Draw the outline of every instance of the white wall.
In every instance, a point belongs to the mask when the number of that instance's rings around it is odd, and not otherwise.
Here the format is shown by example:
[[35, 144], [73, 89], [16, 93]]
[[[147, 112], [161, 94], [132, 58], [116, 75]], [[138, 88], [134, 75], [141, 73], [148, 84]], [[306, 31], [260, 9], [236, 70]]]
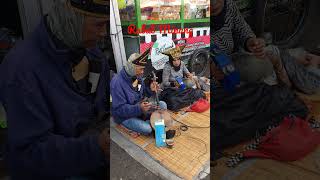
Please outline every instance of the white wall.
[[119, 13], [117, 0], [111, 0], [110, 13], [110, 33], [112, 44], [115, 61], [118, 73], [120, 71], [127, 61], [126, 58], [126, 54], [124, 44], [123, 36], [122, 31], [120, 18]]

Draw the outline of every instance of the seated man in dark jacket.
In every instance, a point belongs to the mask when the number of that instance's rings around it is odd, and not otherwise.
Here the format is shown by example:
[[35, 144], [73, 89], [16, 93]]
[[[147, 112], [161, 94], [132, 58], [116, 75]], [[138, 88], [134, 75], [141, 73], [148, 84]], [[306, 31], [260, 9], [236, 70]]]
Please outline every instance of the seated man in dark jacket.
[[[114, 118], [116, 123], [124, 126], [129, 129], [141, 134], [148, 135], [152, 132], [152, 128], [149, 120], [143, 120], [142, 116], [145, 116], [147, 119], [150, 114], [155, 108], [153, 104], [145, 101], [146, 97], [151, 97], [153, 93], [151, 91], [155, 92], [159, 90], [159, 85], [155, 82], [150, 83], [150, 88], [145, 86], [145, 84], [142, 78], [148, 55], [149, 49], [141, 55], [135, 53], [130, 56], [126, 65], [120, 72], [119, 74], [114, 77], [111, 82], [112, 109], [112, 114]], [[166, 103], [160, 100], [159, 105], [161, 109], [167, 109]]]
[[[108, 18], [107, 8], [108, 1], [91, 2], [89, 6], [84, 6], [75, 0], [65, 2], [57, 1], [49, 15], [45, 16], [32, 34], [9, 52], [0, 67], [0, 100], [5, 107], [8, 123], [8, 162], [11, 179], [47, 179], [66, 179], [70, 177], [98, 177], [102, 179], [107, 179], [107, 157], [109, 150], [108, 141], [109, 137], [107, 127], [108, 121], [104, 121], [98, 131], [88, 131], [90, 126], [95, 126], [99, 118], [106, 115], [108, 102], [108, 84], [109, 74], [107, 61], [102, 52], [95, 48], [96, 42], [107, 35], [106, 29]], [[89, 4], [87, 0], [81, 1]]]

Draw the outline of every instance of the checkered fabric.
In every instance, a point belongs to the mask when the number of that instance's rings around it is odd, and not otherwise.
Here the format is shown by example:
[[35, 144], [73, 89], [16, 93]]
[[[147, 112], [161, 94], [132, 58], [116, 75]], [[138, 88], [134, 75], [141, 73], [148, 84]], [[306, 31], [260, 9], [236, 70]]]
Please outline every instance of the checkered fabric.
[[227, 162], [226, 163], [227, 166], [230, 167], [234, 167], [238, 165], [240, 163], [245, 160], [242, 153], [236, 153], [236, 154], [229, 158]]
[[[261, 142], [261, 138], [273, 129], [279, 126], [280, 124], [277, 123], [277, 124], [269, 126], [265, 129], [260, 131], [257, 131], [256, 136], [253, 142], [245, 146], [243, 151], [242, 152], [238, 152], [230, 157], [226, 163], [227, 166], [230, 167], [235, 167], [246, 159], [243, 155], [243, 152], [245, 151], [252, 150], [257, 150]], [[314, 129], [319, 128], [320, 128], [320, 122], [317, 121], [313, 118], [312, 117], [309, 121], [310, 127]]]
[[245, 146], [243, 151], [242, 152], [238, 152], [234, 155], [231, 156], [226, 163], [227, 166], [230, 167], [234, 167], [236, 166], [245, 160], [245, 156], [244, 158], [243, 153], [245, 151], [251, 150], [254, 150], [258, 148], [260, 143], [261, 143], [261, 138], [269, 132], [274, 128], [275, 128], [280, 125], [278, 124], [274, 124], [276, 125], [271, 125], [269, 126], [265, 129], [258, 131], [257, 130], [256, 136], [253, 142]]

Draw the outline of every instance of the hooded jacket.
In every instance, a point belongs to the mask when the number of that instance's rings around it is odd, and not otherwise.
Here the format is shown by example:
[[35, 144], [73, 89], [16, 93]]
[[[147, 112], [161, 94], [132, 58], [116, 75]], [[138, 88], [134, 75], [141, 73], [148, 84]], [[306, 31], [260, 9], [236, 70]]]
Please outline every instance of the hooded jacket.
[[9, 52], [0, 68], [0, 99], [6, 109], [8, 124], [8, 160], [10, 173], [12, 179], [47, 179], [64, 179], [71, 176], [77, 176], [91, 172], [103, 167], [106, 163], [104, 154], [98, 144], [98, 135], [93, 135], [81, 136], [81, 129], [91, 123], [96, 117], [97, 112], [106, 111], [107, 109], [109, 93], [108, 84], [109, 79], [108, 74], [108, 65], [106, 60], [98, 49], [87, 51], [87, 57], [98, 59], [101, 61], [102, 65], [99, 82], [96, 93], [86, 95], [79, 92], [72, 77], [71, 54], [68, 49], [58, 49], [51, 38], [44, 21], [42, 21], [31, 35], [26, 39], [17, 45]]
[[140, 91], [135, 90], [133, 87], [132, 83], [132, 79], [127, 73], [124, 68], [119, 72], [119, 74], [115, 76], [114, 76], [111, 82], [110, 89], [111, 87], [112, 105], [111, 111], [113, 116], [116, 123], [120, 124], [125, 120], [135, 117], [139, 117], [143, 115], [143, 112], [140, 107], [140, 104], [144, 97], [149, 97], [153, 94], [150, 89], [145, 86], [144, 82], [140, 78], [139, 81], [141, 82], [141, 86]]

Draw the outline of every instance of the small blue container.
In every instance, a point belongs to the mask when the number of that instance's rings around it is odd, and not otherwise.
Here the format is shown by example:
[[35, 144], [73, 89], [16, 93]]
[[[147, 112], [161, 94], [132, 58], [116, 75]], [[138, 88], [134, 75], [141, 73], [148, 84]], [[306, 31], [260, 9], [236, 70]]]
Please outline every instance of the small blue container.
[[176, 77], [176, 80], [180, 86], [179, 87], [181, 91], [185, 90], [186, 89], [186, 85], [184, 83], [182, 78]]
[[165, 124], [163, 119], [162, 119], [155, 121], [155, 132], [156, 146], [159, 147], [165, 147], [166, 145], [166, 141], [165, 143], [166, 137], [165, 128]]

